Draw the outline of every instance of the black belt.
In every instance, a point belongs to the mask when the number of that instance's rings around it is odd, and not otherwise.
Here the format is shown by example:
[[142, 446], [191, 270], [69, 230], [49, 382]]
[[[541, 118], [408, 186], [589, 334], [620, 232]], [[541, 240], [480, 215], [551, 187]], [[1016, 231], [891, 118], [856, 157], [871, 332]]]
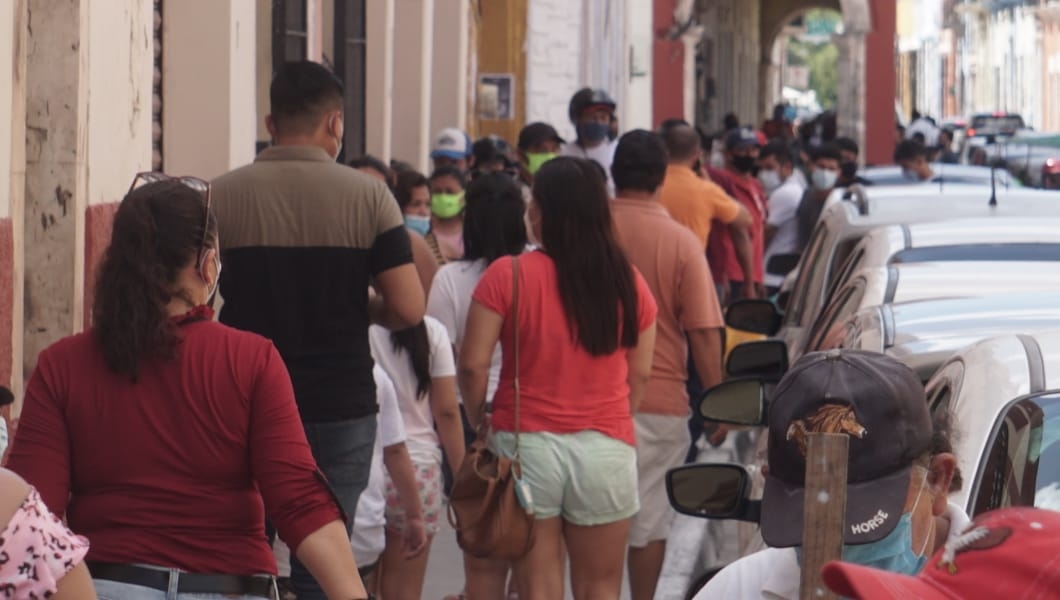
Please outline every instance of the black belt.
[[[233, 575], [177, 573], [177, 593], [244, 595], [273, 599], [274, 582], [271, 576], [239, 576]], [[132, 565], [94, 562], [90, 561], [86, 563], [93, 578], [141, 586], [165, 592], [169, 590], [170, 578], [170, 571]]]

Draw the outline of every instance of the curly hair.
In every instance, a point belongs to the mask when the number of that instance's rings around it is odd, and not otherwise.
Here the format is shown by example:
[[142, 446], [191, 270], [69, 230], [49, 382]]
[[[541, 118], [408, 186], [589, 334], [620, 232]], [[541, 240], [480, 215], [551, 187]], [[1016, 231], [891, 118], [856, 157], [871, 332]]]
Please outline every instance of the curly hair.
[[196, 261], [204, 237], [209, 248], [216, 246], [216, 220], [206, 213], [205, 199], [201, 193], [175, 180], [151, 183], [133, 190], [123, 199], [114, 218], [111, 239], [98, 270], [92, 315], [94, 335], [101, 346], [105, 363], [113, 372], [137, 381], [142, 360], [154, 357], [173, 358], [179, 341], [177, 328], [167, 314], [166, 306], [174, 297], [183, 297], [184, 290], [175, 289], [180, 271]]

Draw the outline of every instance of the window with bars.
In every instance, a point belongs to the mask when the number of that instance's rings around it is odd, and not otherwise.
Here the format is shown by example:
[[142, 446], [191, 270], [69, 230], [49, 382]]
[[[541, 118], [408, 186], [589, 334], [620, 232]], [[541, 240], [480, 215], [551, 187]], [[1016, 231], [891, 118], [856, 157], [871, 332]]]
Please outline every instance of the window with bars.
[[345, 87], [344, 111], [345, 122], [344, 156], [340, 156], [341, 161], [347, 156], [358, 156], [365, 153], [366, 101], [366, 57], [367, 49], [366, 26], [366, 0], [334, 0], [334, 71], [343, 82]]

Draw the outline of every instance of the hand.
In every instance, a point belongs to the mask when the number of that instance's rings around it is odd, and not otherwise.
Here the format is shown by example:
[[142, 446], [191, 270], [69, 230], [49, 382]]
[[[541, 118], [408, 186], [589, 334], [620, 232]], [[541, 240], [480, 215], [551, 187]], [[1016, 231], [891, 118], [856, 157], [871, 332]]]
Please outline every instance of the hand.
[[718, 292], [719, 290], [718, 298], [720, 306], [724, 307], [729, 304], [731, 294], [730, 290], [731, 286], [727, 280], [717, 285]]
[[769, 297], [767, 293], [765, 285], [763, 283], [755, 282], [756, 298], [767, 298]]
[[741, 285], [741, 294], [744, 299], [754, 299], [759, 297], [757, 290], [756, 285], [753, 281], [744, 281]]
[[731, 427], [726, 424], [707, 420], [704, 424], [704, 431], [707, 437], [707, 441], [714, 447], [720, 446], [726, 439]]
[[410, 517], [406, 519], [404, 530], [403, 539], [404, 558], [407, 560], [414, 558], [424, 551], [427, 545], [428, 540], [424, 523], [422, 517]]

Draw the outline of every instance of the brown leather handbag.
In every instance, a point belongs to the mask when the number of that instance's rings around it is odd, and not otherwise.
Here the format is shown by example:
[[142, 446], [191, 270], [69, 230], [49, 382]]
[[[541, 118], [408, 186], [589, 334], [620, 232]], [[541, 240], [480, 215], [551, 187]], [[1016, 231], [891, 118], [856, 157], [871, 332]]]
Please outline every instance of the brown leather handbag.
[[511, 458], [498, 455], [489, 448], [489, 416], [485, 415], [478, 429], [477, 435], [455, 476], [449, 501], [448, 517], [457, 534], [457, 541], [462, 550], [475, 557], [514, 560], [526, 555], [532, 544], [535, 519], [528, 487], [521, 480], [521, 466], [519, 450], [520, 409], [518, 308], [519, 304], [519, 259], [512, 257], [513, 294], [512, 313], [514, 360], [515, 447]]

